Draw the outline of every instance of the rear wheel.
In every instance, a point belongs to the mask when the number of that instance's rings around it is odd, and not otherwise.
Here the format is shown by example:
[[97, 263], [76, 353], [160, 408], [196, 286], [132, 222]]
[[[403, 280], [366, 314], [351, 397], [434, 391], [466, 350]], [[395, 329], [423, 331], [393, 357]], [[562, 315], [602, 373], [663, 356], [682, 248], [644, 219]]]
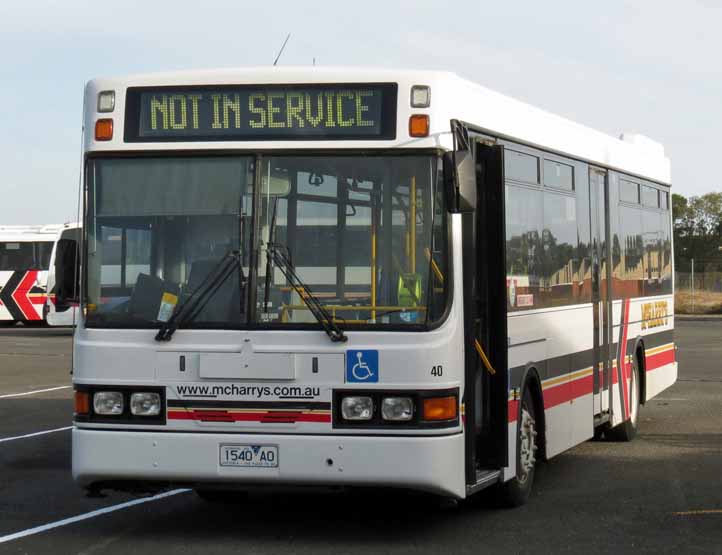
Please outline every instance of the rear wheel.
[[605, 436], [614, 441], [628, 442], [633, 440], [637, 432], [640, 407], [640, 396], [639, 363], [638, 358], [635, 354], [633, 361], [630, 379], [629, 393], [630, 411], [630, 418], [626, 421], [607, 431]]
[[516, 507], [525, 504], [531, 492], [535, 474], [536, 454], [538, 447], [537, 416], [536, 405], [530, 390], [526, 388], [522, 397], [519, 425], [517, 427], [517, 448], [516, 477], [498, 486], [497, 499], [500, 505], [506, 507]]

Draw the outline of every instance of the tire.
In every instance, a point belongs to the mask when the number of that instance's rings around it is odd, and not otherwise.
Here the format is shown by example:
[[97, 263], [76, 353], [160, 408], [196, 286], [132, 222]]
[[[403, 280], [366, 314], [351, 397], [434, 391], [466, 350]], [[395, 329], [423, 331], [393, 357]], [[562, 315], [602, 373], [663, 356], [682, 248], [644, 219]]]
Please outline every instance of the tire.
[[211, 489], [195, 489], [194, 491], [199, 498], [208, 503], [219, 504], [236, 504], [247, 501], [248, 492], [244, 491], [231, 491]]
[[514, 478], [498, 486], [495, 496], [498, 506], [511, 508], [520, 506], [526, 503], [531, 492], [535, 475], [536, 455], [538, 444], [537, 420], [539, 420], [535, 400], [527, 386], [522, 396], [521, 415], [517, 428], [516, 447], [517, 458], [516, 465], [517, 473]]
[[630, 410], [631, 414], [628, 420], [612, 428], [605, 433], [605, 437], [613, 441], [628, 442], [632, 441], [637, 434], [640, 408], [640, 393], [639, 362], [636, 353], [633, 359], [631, 379], [629, 394], [631, 396], [630, 401]]

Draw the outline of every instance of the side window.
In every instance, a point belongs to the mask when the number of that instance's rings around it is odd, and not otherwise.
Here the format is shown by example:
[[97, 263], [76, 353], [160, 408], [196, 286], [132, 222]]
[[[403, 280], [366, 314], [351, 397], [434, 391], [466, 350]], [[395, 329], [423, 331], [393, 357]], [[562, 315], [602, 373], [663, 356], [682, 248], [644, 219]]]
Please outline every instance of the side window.
[[664, 191], [660, 191], [660, 207], [664, 210], [668, 210], [668, 198], [669, 193]]
[[625, 202], [639, 204], [640, 200], [639, 185], [640, 184], [623, 179], [619, 179], [620, 187], [620, 201]]
[[512, 150], [507, 149], [504, 154], [505, 170], [505, 178], [523, 182], [539, 184], [539, 158], [535, 156]]
[[569, 191], [574, 191], [574, 167], [570, 165], [552, 160], [544, 159], [544, 185]]
[[660, 206], [659, 205], [658, 190], [650, 186], [642, 185], [641, 192], [642, 190], [642, 203], [644, 206], [656, 208]]
[[543, 228], [541, 236], [542, 262], [540, 272], [539, 305], [546, 307], [574, 304], [581, 292], [577, 290], [579, 278], [578, 273], [580, 262], [576, 256], [578, 244], [575, 196], [544, 191], [543, 196]]
[[541, 243], [542, 227], [542, 191], [508, 184], [506, 188], [506, 258], [507, 290], [507, 307], [509, 311], [537, 308], [539, 304], [539, 289], [543, 258]]
[[613, 284], [618, 293], [617, 298], [632, 298], [642, 296], [645, 292], [643, 287], [645, 271], [642, 209], [621, 205], [619, 215], [620, 231], [623, 255], [621, 272], [615, 273], [619, 279]]

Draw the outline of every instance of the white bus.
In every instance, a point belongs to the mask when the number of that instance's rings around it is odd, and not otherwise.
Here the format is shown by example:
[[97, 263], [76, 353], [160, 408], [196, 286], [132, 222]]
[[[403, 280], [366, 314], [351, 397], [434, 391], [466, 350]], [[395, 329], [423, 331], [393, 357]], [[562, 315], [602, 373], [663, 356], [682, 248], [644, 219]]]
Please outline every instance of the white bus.
[[81, 320], [75, 331], [73, 477], [86, 490], [152, 490], [184, 484], [209, 499], [218, 491], [266, 485], [385, 486], [418, 489], [460, 499], [491, 486], [504, 503], [517, 506], [528, 498], [536, 464], [597, 435], [630, 441], [638, 428], [640, 406], [676, 381], [670, 205], [670, 165], [661, 145], [635, 134], [616, 139], [493, 92], [446, 72], [313, 68], [197, 71], [92, 80], [86, 85]]
[[[70, 302], [77, 294], [72, 288], [76, 276], [79, 271], [78, 262], [78, 256], [81, 230], [78, 223], [66, 223], [60, 229], [53, 246], [49, 266], [50, 270], [47, 277], [47, 298], [45, 304], [45, 322], [51, 326], [74, 326], [77, 319], [77, 305]], [[65, 270], [73, 271], [67, 276], [59, 275]], [[65, 290], [62, 285], [70, 286], [71, 290]]]
[[47, 295], [47, 281], [51, 255], [56, 238], [62, 226], [52, 225], [18, 226], [0, 226], [0, 325], [13, 325], [19, 322], [29, 325], [38, 325], [44, 321], [44, 307]]

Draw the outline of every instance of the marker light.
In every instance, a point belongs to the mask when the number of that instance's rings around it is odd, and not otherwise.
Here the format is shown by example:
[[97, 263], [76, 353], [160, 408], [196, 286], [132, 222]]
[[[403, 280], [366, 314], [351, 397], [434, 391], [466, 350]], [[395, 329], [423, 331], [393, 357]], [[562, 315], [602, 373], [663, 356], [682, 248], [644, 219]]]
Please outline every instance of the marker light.
[[414, 85], [411, 89], [410, 103], [412, 108], [426, 108], [430, 106], [430, 87], [421, 85]]
[[409, 121], [409, 135], [412, 137], [427, 137], [429, 134], [429, 116], [425, 114], [415, 114], [410, 116]]
[[95, 141], [107, 141], [112, 140], [113, 136], [113, 119], [97, 119], [95, 126]]
[[373, 401], [371, 397], [365, 396], [352, 396], [343, 398], [341, 404], [341, 412], [343, 419], [351, 421], [367, 421], [372, 419], [373, 415]]
[[93, 403], [94, 412], [99, 415], [119, 415], [123, 413], [123, 396], [121, 392], [109, 391], [94, 392]]
[[381, 409], [382, 419], [389, 421], [410, 421], [413, 417], [413, 400], [408, 397], [387, 397], [382, 400]]
[[131, 394], [130, 404], [131, 414], [139, 416], [157, 416], [160, 412], [161, 402], [159, 393], [149, 392], [141, 392]]
[[74, 413], [77, 415], [85, 415], [89, 414], [90, 410], [90, 406], [89, 393], [82, 391], [75, 391], [74, 396]]
[[457, 418], [457, 398], [454, 396], [447, 396], [445, 397], [427, 398], [423, 400], [423, 420], [430, 421], [451, 420]]
[[97, 111], [102, 113], [106, 113], [114, 111], [115, 101], [115, 91], [102, 91], [98, 93], [97, 107]]

